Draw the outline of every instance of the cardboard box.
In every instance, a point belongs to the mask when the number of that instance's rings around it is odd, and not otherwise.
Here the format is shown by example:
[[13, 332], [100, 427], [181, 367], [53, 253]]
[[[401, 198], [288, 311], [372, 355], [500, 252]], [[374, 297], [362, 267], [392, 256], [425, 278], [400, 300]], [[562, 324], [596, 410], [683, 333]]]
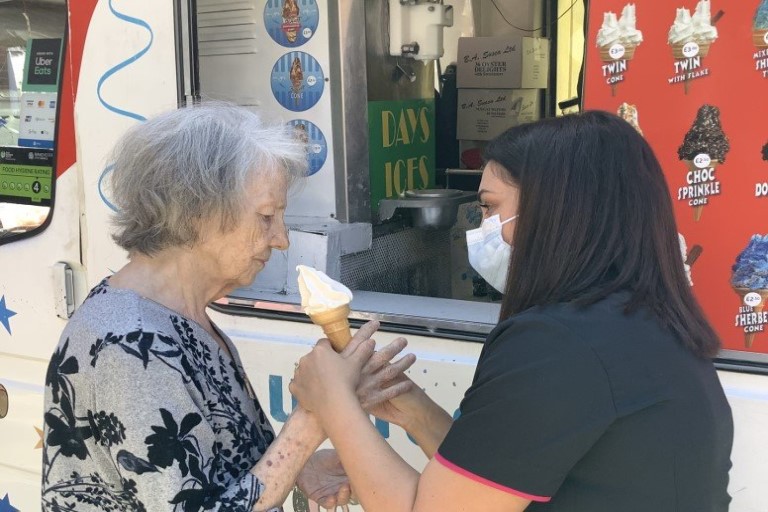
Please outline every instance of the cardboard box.
[[489, 88], [522, 89], [547, 88], [549, 71], [549, 40], [542, 38], [515, 36], [503, 37], [476, 37], [459, 39], [457, 61], [457, 88]]
[[464, 140], [490, 140], [512, 126], [534, 121], [540, 118], [540, 112], [539, 89], [516, 90], [512, 89], [458, 89], [457, 139]]

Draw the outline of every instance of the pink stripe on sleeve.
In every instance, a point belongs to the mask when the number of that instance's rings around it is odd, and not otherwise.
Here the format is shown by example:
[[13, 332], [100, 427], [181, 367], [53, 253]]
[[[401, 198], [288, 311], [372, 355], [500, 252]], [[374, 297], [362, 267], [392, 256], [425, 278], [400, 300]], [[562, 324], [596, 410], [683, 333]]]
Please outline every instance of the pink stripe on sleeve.
[[549, 502], [552, 497], [539, 496], [528, 494], [502, 485], [474, 474], [460, 467], [446, 459], [438, 453], [435, 453], [434, 458], [441, 464], [447, 468], [463, 476], [487, 486], [512, 494], [516, 496], [536, 502]]

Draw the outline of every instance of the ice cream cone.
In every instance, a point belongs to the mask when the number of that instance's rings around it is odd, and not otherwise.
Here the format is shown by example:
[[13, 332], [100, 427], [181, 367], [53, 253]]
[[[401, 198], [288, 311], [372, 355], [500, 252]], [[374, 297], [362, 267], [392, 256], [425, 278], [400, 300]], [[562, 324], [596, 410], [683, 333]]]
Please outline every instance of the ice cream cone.
[[753, 41], [754, 45], [758, 48], [768, 48], [768, 30], [764, 29], [753, 29]]
[[[768, 289], [752, 289], [734, 286], [733, 288], [736, 293], [740, 296], [741, 302], [743, 305], [745, 296], [750, 293], [756, 293], [760, 295], [761, 299], [761, 303], [753, 307], [754, 312], [759, 313], [763, 311], [765, 307], [766, 301], [768, 301]], [[745, 333], [745, 345], [748, 349], [752, 346], [756, 333], [752, 332], [753, 333]]]
[[350, 312], [350, 308], [348, 304], [316, 313], [308, 313], [313, 323], [322, 327], [324, 333], [329, 340], [336, 351], [340, 352], [344, 349], [351, 339], [350, 325], [348, 319]]

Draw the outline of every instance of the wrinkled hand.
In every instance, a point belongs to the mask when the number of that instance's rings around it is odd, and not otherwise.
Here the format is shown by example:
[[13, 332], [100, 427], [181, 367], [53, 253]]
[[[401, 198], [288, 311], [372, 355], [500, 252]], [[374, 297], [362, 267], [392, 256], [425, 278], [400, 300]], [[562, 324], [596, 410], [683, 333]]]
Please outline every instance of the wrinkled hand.
[[319, 450], [310, 457], [297, 479], [297, 485], [308, 498], [317, 503], [322, 507], [328, 509], [333, 509], [338, 506], [344, 506], [350, 503], [351, 489], [348, 478], [335, 450]]
[[416, 360], [415, 354], [407, 354], [394, 363], [389, 362], [406, 347], [407, 341], [403, 338], [398, 338], [379, 351], [375, 352], [363, 367], [360, 381], [356, 390], [358, 398], [364, 410], [380, 419], [396, 424], [401, 424], [405, 419], [405, 415], [393, 401], [402, 395], [404, 396], [415, 387], [414, 383], [404, 375], [405, 371], [413, 365]]

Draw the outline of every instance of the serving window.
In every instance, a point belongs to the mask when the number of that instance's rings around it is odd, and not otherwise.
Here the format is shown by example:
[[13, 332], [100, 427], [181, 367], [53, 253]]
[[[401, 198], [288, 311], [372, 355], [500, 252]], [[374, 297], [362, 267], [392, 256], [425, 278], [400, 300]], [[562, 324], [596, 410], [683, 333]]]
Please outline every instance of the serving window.
[[[583, 1], [577, 0], [515, 2], [459, 0], [420, 3], [433, 7], [429, 18], [410, 18], [409, 7], [384, 0], [271, 0], [252, 6], [197, 0], [193, 42], [201, 97], [232, 101], [290, 125], [308, 150], [309, 176], [292, 192], [287, 213], [291, 245], [289, 251], [275, 254], [251, 286], [236, 291], [218, 306], [239, 314], [249, 308], [263, 314], [294, 314], [301, 319], [295, 265], [303, 264], [318, 268], [354, 291], [353, 318], [385, 320], [390, 327], [414, 327], [481, 338], [496, 323], [501, 295], [481, 279], [468, 263], [465, 232], [478, 226], [482, 216], [476, 200], [485, 143], [507, 127], [562, 113], [557, 103], [576, 98], [583, 45]], [[440, 44], [418, 31], [401, 37], [422, 38], [418, 45], [402, 44], [400, 56], [391, 55], [397, 28], [445, 24], [450, 16], [453, 25], [442, 29], [443, 58], [422, 60], [420, 54]], [[466, 70], [475, 67], [469, 53], [477, 53], [478, 69], [488, 69], [486, 78], [466, 81]]]

